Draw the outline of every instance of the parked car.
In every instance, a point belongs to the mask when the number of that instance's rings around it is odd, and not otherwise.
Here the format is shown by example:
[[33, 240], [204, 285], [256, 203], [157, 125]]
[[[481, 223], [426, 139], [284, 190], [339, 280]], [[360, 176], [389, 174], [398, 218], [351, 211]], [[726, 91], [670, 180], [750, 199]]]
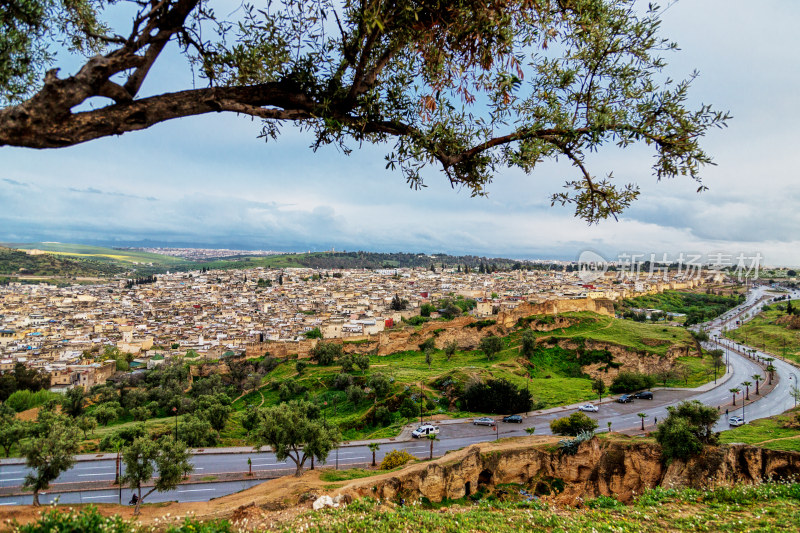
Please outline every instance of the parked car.
[[493, 426], [496, 424], [495, 420], [489, 417], [482, 417], [474, 420], [473, 423], [475, 425], [482, 425]]
[[629, 394], [624, 394], [618, 398], [616, 402], [623, 403], [629, 403], [633, 402], [633, 396]]
[[504, 422], [511, 423], [522, 423], [522, 417], [519, 415], [510, 415], [505, 417], [501, 420]]
[[418, 438], [425, 437], [431, 434], [439, 434], [439, 427], [429, 424], [425, 424], [414, 430], [411, 434], [413, 438]]
[[739, 416], [734, 416], [729, 418], [729, 425], [732, 426], [740, 426], [745, 424], [745, 422], [743, 418]]
[[599, 410], [598, 406], [591, 404], [586, 404], [584, 405], [583, 405], [578, 408], [580, 411], [591, 412], [598, 412]]
[[641, 391], [636, 393], [632, 396], [636, 399], [645, 399], [652, 400], [653, 398], [653, 393], [650, 391]]

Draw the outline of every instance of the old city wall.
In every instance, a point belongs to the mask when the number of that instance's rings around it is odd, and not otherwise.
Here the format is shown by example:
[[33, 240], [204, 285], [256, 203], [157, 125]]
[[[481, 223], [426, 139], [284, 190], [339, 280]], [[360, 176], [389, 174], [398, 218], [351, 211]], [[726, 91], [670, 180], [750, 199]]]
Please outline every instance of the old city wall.
[[[568, 312], [589, 311], [609, 316], [614, 316], [613, 301], [602, 299], [568, 299], [566, 300], [550, 300], [536, 304], [524, 303], [513, 309], [499, 313], [495, 319], [498, 325], [480, 329], [467, 326], [477, 320], [470, 316], [459, 317], [447, 322], [432, 321], [424, 324], [420, 328], [408, 327], [384, 331], [374, 335], [353, 336], [340, 339], [326, 339], [326, 341], [342, 344], [344, 353], [364, 353], [384, 355], [410, 350], [417, 350], [419, 345], [429, 338], [433, 337], [437, 348], [443, 348], [447, 343], [455, 341], [461, 350], [475, 349], [483, 337], [492, 334], [505, 334], [507, 329], [513, 327], [519, 319], [533, 315], [556, 314]], [[259, 343], [251, 343], [246, 348], [246, 356], [249, 358], [262, 356], [266, 353], [281, 358], [296, 354], [300, 358], [307, 358], [318, 342], [315, 338], [298, 342], [290, 341]]]
[[[595, 438], [581, 445], [576, 455], [567, 455], [552, 450], [553, 438], [534, 438], [498, 448], [488, 443], [475, 445], [432, 462], [408, 467], [391, 476], [353, 483], [341, 491], [353, 497], [367, 496], [390, 500], [401, 497], [411, 501], [424, 497], [434, 501], [459, 498], [476, 491], [483, 484], [490, 486], [507, 483], [518, 483], [536, 490], [558, 479], [566, 486], [557, 498], [561, 503], [578, 504], [583, 500], [600, 496], [612, 496], [626, 503], [646, 489], [659, 486], [705, 488], [736, 483], [755, 483], [769, 479], [788, 479], [800, 471], [800, 453], [770, 450], [744, 445], [734, 445], [708, 448], [699, 455], [687, 461], [675, 460], [666, 465], [662, 460], [659, 447], [656, 443], [621, 441], [602, 442]], [[530, 441], [542, 441], [539, 446], [531, 446]]]

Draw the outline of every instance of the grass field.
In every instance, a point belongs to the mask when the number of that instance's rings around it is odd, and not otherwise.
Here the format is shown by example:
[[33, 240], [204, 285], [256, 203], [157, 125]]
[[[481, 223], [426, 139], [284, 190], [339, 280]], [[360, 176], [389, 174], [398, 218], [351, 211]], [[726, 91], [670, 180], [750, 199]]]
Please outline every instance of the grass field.
[[800, 330], [791, 330], [784, 324], [777, 324], [776, 321], [780, 318], [786, 316], [786, 312], [776, 309], [774, 305], [767, 310], [761, 313], [735, 330], [726, 332], [726, 337], [739, 342], [744, 343], [752, 347], [764, 349], [769, 352], [795, 361], [800, 362]]
[[800, 419], [796, 418], [800, 415], [800, 408], [796, 408], [776, 416], [757, 420], [721, 433], [720, 438], [721, 442], [726, 443], [738, 442], [757, 445], [765, 448], [777, 450], [800, 451]]
[[416, 533], [476, 531], [498, 533], [514, 533], [522, 531], [596, 532], [711, 531], [749, 532], [796, 531], [800, 528], [800, 484], [768, 484], [706, 490], [648, 489], [631, 505], [624, 505], [609, 496], [588, 500], [580, 509], [560, 506], [541, 500], [526, 501], [519, 494], [520, 485], [504, 485], [505, 494], [479, 493], [470, 498], [440, 503], [423, 502], [390, 509], [371, 499], [362, 499], [345, 508], [310, 512], [300, 515], [284, 526], [281, 531], [310, 531], [314, 532], [353, 531], [387, 532], [412, 530]]

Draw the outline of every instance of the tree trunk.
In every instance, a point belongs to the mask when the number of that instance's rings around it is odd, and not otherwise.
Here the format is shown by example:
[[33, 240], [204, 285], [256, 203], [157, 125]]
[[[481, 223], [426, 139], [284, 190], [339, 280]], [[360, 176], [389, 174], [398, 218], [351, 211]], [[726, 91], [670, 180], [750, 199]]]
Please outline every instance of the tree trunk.
[[38, 507], [40, 505], [39, 500], [39, 492], [38, 490], [34, 490], [33, 495], [33, 500], [32, 504], [34, 507]]
[[756, 381], [756, 395], [757, 395], [761, 394], [759, 392], [759, 383], [760, 382]]
[[134, 511], [134, 515], [138, 516], [140, 512], [140, 507], [142, 502], [141, 487], [140, 485], [137, 489], [137, 496], [138, 498], [135, 507]]
[[430, 458], [432, 461], [433, 457], [433, 449], [434, 443], [433, 439], [431, 439], [430, 446]]
[[373, 449], [372, 454], [372, 465], [370, 466], [375, 467], [376, 465], [376, 453]]
[[733, 404], [735, 407], [736, 403], [736, 396], [734, 393], [733, 398]]

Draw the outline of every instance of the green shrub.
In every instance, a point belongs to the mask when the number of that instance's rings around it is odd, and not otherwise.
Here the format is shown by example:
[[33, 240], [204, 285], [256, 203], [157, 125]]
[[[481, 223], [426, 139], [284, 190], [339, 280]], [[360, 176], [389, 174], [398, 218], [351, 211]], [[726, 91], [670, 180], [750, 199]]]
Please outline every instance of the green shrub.
[[651, 388], [655, 385], [656, 381], [655, 377], [650, 375], [634, 372], [620, 372], [614, 379], [610, 387], [610, 391], [614, 393], [628, 393]]
[[66, 510], [52, 509], [44, 512], [37, 521], [19, 526], [15, 530], [21, 533], [126, 533], [135, 531], [134, 526], [124, 520], [118, 515], [106, 517], [98, 513], [96, 508], [91, 505], [78, 511], [73, 509]]
[[417, 459], [405, 450], [393, 450], [386, 454], [381, 463], [379, 468], [382, 470], [390, 470], [404, 465], [412, 460], [416, 460]]
[[475, 412], [498, 413], [517, 413], [530, 411], [532, 404], [532, 398], [529, 391], [517, 387], [505, 379], [491, 380], [485, 383], [474, 383], [466, 389], [462, 398], [467, 410]]
[[35, 392], [25, 389], [16, 391], [7, 398], [5, 404], [12, 408], [17, 412], [21, 412], [36, 407], [42, 406], [53, 400], [60, 401], [62, 397], [60, 394], [51, 392], [44, 389]]
[[612, 496], [604, 496], [602, 495], [586, 502], [587, 507], [591, 509], [614, 509], [624, 507], [624, 504], [616, 499]]
[[420, 406], [409, 397], [408, 397], [403, 400], [400, 406], [399, 411], [400, 415], [405, 418], [414, 418], [420, 415]]
[[593, 432], [598, 426], [597, 422], [589, 417], [584, 412], [575, 412], [567, 417], [556, 419], [550, 422], [550, 427], [552, 432], [557, 435], [576, 436], [585, 432]]

